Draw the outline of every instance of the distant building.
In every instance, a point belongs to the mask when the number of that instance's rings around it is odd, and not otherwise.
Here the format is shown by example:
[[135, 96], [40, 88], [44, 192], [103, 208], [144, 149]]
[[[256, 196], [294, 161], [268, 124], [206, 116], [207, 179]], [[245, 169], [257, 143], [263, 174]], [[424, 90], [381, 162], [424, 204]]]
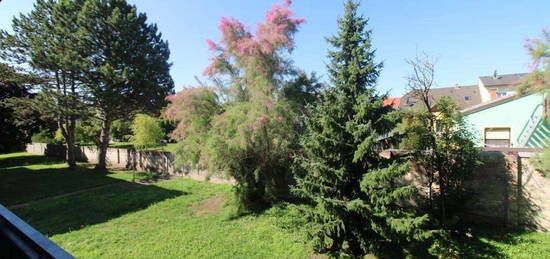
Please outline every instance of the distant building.
[[550, 125], [546, 119], [545, 108], [545, 96], [541, 94], [533, 94], [522, 96], [514, 93], [507, 96], [499, 98], [462, 110], [461, 113], [465, 116], [465, 120], [472, 126], [474, 131], [478, 137], [477, 139], [479, 146], [490, 147], [522, 147], [541, 148], [545, 147], [546, 143], [550, 138]]
[[486, 102], [500, 98], [514, 95], [518, 93], [517, 87], [525, 77], [528, 74], [524, 73], [498, 75], [496, 70], [492, 76], [485, 76], [479, 77], [479, 81], [478, 84], [481, 95], [482, 102]]
[[383, 106], [390, 106], [395, 109], [398, 109], [400, 104], [401, 98], [399, 97], [386, 97], [383, 102]]
[[[481, 76], [478, 81], [478, 85], [435, 88], [430, 91], [431, 104], [435, 105], [437, 101], [444, 96], [448, 97], [455, 102], [476, 135], [478, 144], [485, 147], [522, 147], [543, 148], [550, 139], [550, 124], [545, 118], [549, 116], [550, 107], [548, 103], [546, 95], [538, 94], [531, 94], [520, 96], [517, 88], [525, 77], [525, 73], [498, 75], [496, 71], [490, 76]], [[424, 109], [424, 105], [414, 92], [409, 92], [402, 97], [399, 107], [401, 110]]]
[[[462, 86], [457, 85], [453, 87], [435, 88], [431, 89], [430, 93], [431, 101], [431, 105], [435, 105], [438, 100], [443, 97], [448, 97], [456, 103], [459, 109], [463, 109], [481, 103], [481, 96], [478, 85]], [[425, 105], [417, 96], [415, 92], [411, 91], [404, 95], [401, 100], [399, 107], [401, 110], [405, 110], [424, 109]]]

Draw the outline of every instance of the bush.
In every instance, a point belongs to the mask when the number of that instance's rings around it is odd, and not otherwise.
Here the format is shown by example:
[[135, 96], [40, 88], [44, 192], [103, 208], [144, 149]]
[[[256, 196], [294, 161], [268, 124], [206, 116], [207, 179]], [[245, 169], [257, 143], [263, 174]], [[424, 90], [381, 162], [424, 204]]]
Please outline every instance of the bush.
[[137, 114], [132, 124], [132, 128], [133, 134], [132, 141], [136, 149], [144, 149], [153, 147], [160, 146], [162, 141], [164, 137], [164, 133], [161, 127], [158, 119], [144, 114]]
[[[81, 122], [77, 122], [75, 126], [75, 144], [95, 144], [99, 143], [99, 140], [101, 132], [101, 123], [97, 120], [88, 120]], [[57, 129], [54, 136], [55, 142], [60, 143], [65, 143], [65, 139], [62, 134], [61, 129]]]
[[45, 129], [44, 129], [39, 132], [35, 134], [31, 137], [31, 141], [34, 143], [42, 143], [51, 144], [60, 143], [49, 130]]
[[115, 120], [112, 124], [110, 130], [111, 135], [113, 139], [119, 142], [127, 142], [131, 140], [132, 134], [131, 122], [130, 121], [122, 120]]

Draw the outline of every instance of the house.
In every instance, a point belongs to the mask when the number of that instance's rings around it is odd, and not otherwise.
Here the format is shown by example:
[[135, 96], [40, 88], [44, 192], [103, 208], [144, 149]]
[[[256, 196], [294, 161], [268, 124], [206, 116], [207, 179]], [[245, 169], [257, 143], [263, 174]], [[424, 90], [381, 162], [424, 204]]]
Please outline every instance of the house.
[[[433, 105], [441, 97], [446, 96], [453, 100], [476, 136], [476, 140], [479, 146], [490, 147], [520, 147], [543, 148], [550, 139], [550, 123], [546, 120], [548, 107], [546, 95], [533, 93], [524, 95], [520, 95], [518, 87], [527, 74], [523, 73], [498, 75], [496, 71], [490, 76], [481, 76], [478, 81], [478, 85], [437, 88], [431, 89], [430, 94]], [[400, 106], [400, 110], [422, 109], [425, 105], [416, 97], [414, 91], [403, 95]]]
[[476, 105], [468, 108], [461, 111], [466, 121], [471, 125], [472, 129], [478, 137], [477, 141], [480, 146], [489, 147], [520, 147], [541, 148], [545, 147], [546, 142], [550, 139], [550, 125], [545, 118], [545, 102], [546, 96], [542, 94], [530, 94], [522, 96], [514, 93], [509, 95]]
[[[478, 85], [462, 86], [457, 85], [452, 87], [438, 88], [434, 88], [430, 90], [431, 105], [435, 105], [438, 100], [443, 97], [448, 97], [452, 100], [457, 104], [458, 109], [464, 109], [468, 107], [476, 105], [482, 102], [481, 92]], [[425, 105], [417, 96], [414, 91], [410, 91], [402, 97], [399, 106], [400, 110], [407, 110], [424, 109]]]
[[398, 109], [400, 104], [401, 98], [399, 97], [386, 97], [383, 101], [383, 106], [390, 106], [394, 109]]
[[518, 93], [517, 87], [525, 77], [528, 74], [524, 73], [510, 74], [498, 75], [496, 69], [492, 76], [483, 76], [479, 78], [478, 86], [481, 94], [482, 102], [486, 102], [500, 98], [514, 95]]

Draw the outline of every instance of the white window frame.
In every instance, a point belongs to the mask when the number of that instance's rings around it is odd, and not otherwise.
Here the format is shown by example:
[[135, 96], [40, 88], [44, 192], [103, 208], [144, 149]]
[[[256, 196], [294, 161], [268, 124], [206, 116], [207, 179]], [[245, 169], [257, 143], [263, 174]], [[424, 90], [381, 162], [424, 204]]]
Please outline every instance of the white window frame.
[[514, 130], [512, 126], [510, 125], [496, 125], [492, 126], [487, 126], [482, 128], [482, 133], [481, 131], [482, 137], [482, 144], [484, 148], [486, 144], [486, 131], [487, 129], [500, 128], [509, 128], [510, 130], [510, 145], [509, 147], [511, 148], [515, 146], [515, 144], [513, 136]]

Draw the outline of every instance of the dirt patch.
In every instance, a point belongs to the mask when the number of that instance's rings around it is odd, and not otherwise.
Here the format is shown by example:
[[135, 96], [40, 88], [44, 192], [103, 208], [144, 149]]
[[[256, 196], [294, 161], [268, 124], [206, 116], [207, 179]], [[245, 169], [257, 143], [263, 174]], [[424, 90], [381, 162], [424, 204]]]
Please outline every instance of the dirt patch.
[[224, 204], [225, 200], [224, 198], [218, 195], [206, 199], [196, 203], [191, 206], [191, 209], [194, 214], [198, 216], [207, 216], [215, 214], [219, 212]]

